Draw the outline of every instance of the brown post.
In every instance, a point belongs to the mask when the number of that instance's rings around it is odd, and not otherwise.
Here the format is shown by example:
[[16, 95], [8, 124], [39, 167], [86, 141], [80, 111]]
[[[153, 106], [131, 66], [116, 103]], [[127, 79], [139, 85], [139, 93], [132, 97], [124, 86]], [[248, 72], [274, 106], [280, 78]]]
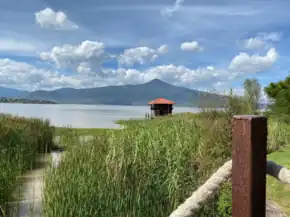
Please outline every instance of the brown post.
[[267, 138], [267, 118], [263, 116], [247, 115], [242, 115], [233, 117], [233, 123], [232, 141], [233, 143], [232, 160], [232, 217], [265, 217], [266, 191], [266, 160]]

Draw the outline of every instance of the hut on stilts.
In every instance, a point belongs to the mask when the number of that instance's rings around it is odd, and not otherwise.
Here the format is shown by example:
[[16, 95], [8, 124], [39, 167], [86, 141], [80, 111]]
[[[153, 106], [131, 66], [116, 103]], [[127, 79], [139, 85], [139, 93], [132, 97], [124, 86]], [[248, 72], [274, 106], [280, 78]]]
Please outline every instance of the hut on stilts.
[[151, 113], [151, 118], [159, 116], [165, 116], [171, 114], [172, 114], [173, 108], [173, 104], [174, 106], [175, 102], [168, 100], [164, 98], [159, 98], [149, 102]]

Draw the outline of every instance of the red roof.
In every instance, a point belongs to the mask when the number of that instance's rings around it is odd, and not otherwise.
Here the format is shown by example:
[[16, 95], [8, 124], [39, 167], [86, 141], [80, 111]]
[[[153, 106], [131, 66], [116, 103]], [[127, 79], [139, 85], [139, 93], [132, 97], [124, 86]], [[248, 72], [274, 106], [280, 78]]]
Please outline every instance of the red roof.
[[175, 102], [168, 100], [164, 98], [160, 98], [153, 100], [154, 101], [150, 101], [148, 104], [150, 105], [155, 104], [172, 104], [170, 105], [175, 104]]

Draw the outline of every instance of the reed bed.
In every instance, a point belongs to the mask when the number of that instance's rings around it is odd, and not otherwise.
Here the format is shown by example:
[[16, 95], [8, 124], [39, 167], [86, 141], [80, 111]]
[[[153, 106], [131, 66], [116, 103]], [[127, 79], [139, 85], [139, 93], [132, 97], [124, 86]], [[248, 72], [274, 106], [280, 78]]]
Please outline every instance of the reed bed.
[[50, 125], [49, 121], [46, 120], [32, 119], [1, 114], [0, 117], [0, 203], [3, 212], [4, 204], [10, 199], [12, 191], [17, 181], [23, 172], [33, 167], [34, 165], [37, 154], [48, 152], [51, 148], [53, 144], [52, 140], [53, 138], [53, 129]]
[[[136, 121], [132, 120], [124, 123], [127, 128], [117, 131], [103, 131], [93, 140], [78, 146], [76, 140], [70, 142], [74, 144], [64, 156], [62, 163], [58, 169], [50, 169], [46, 172], [44, 187], [44, 217], [62, 217], [66, 216], [83, 217], [92, 217], [96, 216], [109, 217], [154, 217], [167, 216], [204, 181], [210, 174], [231, 157], [231, 128], [230, 119], [225, 113], [215, 112], [206, 112], [199, 115], [185, 114], [152, 120]], [[230, 184], [226, 183], [216, 197], [199, 212], [198, 216], [216, 217], [231, 216], [231, 201]], [[269, 120], [269, 143], [268, 148], [269, 152], [289, 142], [290, 136], [289, 126]]]

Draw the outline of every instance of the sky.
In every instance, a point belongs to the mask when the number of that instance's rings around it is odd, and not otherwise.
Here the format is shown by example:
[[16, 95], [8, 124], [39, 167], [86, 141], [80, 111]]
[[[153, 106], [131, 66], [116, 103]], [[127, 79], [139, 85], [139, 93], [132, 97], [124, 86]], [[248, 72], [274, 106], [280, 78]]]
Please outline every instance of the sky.
[[168, 0], [94, 0], [73, 1], [65, 0], [31, 0], [27, 1], [11, 0], [0, 0], [0, 86], [29, 90], [43, 89], [47, 90], [65, 87], [84, 88], [112, 85], [135, 84], [144, 83], [156, 78], [172, 84], [195, 89], [225, 91], [231, 88], [240, 93], [245, 78], [257, 78], [263, 87], [270, 83], [283, 79], [288, 75], [288, 66], [290, 38], [290, 1], [284, 0]]

